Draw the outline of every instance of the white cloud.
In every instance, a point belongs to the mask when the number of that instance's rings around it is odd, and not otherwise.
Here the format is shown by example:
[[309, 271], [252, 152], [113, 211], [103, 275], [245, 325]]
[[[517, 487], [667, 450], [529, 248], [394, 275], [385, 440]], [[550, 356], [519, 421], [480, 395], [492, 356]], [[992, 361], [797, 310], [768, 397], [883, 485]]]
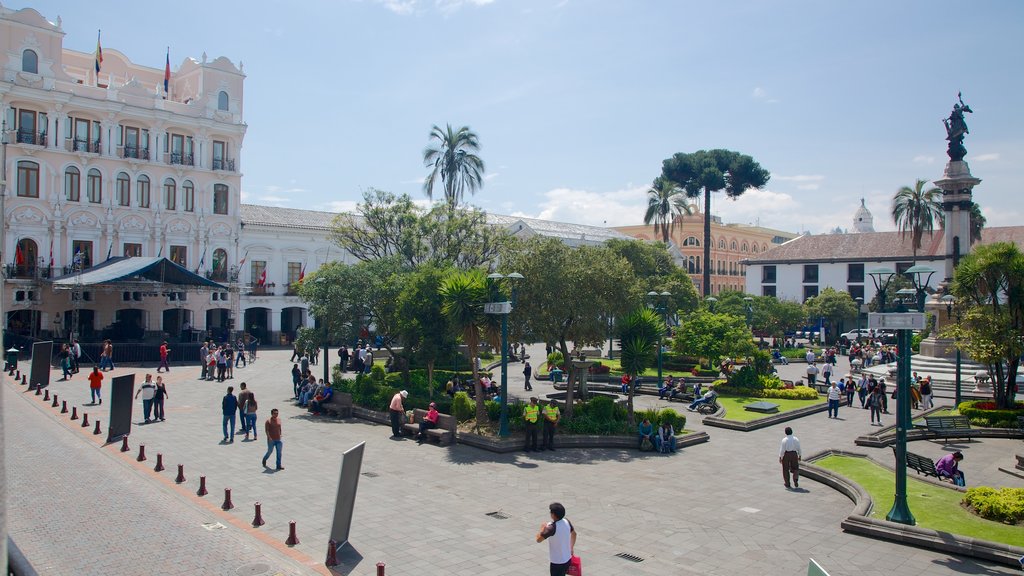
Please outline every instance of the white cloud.
[[1008, 210], [997, 207], [990, 207], [982, 206], [982, 213], [986, 219], [985, 228], [1007, 226], [1019, 226], [1021, 221], [1024, 220], [1024, 213], [1016, 210]]
[[346, 212], [350, 213], [355, 211], [358, 202], [354, 200], [342, 200], [338, 201], [332, 201], [325, 204], [317, 205], [313, 207], [314, 210], [338, 213]]
[[386, 9], [398, 15], [408, 15], [429, 10], [433, 8], [444, 14], [450, 14], [455, 12], [467, 5], [476, 6], [484, 6], [492, 3], [496, 0], [435, 0], [431, 3], [424, 0], [374, 0]]
[[648, 186], [630, 186], [621, 189], [607, 192], [596, 192], [585, 190], [566, 188], [557, 188], [544, 193], [545, 200], [539, 203], [540, 214], [532, 214], [517, 212], [512, 215], [550, 220], [600, 226], [621, 226], [641, 223], [646, 206], [646, 192]]
[[403, 184], [414, 184], [423, 185], [425, 182], [426, 178], [427, 177], [424, 176], [410, 180], [401, 181], [400, 183]]
[[755, 87], [751, 93], [751, 97], [755, 100], [762, 101], [769, 104], [774, 104], [779, 102], [779, 100], [775, 98], [770, 97], [768, 93], [764, 88], [760, 87]]
[[977, 162], [985, 162], [996, 161], [1000, 159], [1000, 153], [987, 153], [974, 156], [972, 159]]
[[927, 155], [918, 155], [913, 158], [913, 162], [917, 164], [933, 164], [935, 161], [935, 157]]
[[792, 182], [796, 184], [796, 188], [800, 190], [818, 190], [826, 177], [822, 175], [800, 175], [788, 176], [772, 174], [770, 179], [773, 181]]

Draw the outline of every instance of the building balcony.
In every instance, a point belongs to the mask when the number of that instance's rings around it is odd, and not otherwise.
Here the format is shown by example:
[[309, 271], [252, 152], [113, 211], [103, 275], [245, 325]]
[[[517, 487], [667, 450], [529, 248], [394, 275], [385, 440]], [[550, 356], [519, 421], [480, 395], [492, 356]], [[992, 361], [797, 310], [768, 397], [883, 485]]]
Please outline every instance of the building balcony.
[[149, 160], [150, 158], [150, 153], [149, 148], [145, 148], [125, 146], [122, 149], [122, 158], [130, 159]]
[[102, 145], [100, 140], [90, 142], [84, 139], [74, 138], [76, 139], [65, 139], [65, 149], [70, 152], [78, 152], [100, 154], [102, 149]]
[[173, 152], [165, 155], [165, 162], [172, 165], [177, 165], [194, 166], [194, 158], [192, 154], [186, 154]]
[[231, 159], [224, 159], [214, 158], [212, 162], [212, 169], [215, 170], [229, 171], [234, 172], [235, 170], [235, 161]]
[[45, 147], [47, 143], [47, 136], [45, 132], [36, 132], [19, 129], [16, 132], [16, 142], [20, 144], [25, 144], [41, 146]]
[[48, 280], [61, 275], [69, 273], [73, 271], [71, 267], [50, 267], [32, 264], [5, 264], [3, 270], [4, 276], [8, 279], [37, 280]]
[[276, 285], [272, 283], [261, 286], [254, 284], [247, 287], [246, 295], [253, 296], [271, 296], [275, 295]]

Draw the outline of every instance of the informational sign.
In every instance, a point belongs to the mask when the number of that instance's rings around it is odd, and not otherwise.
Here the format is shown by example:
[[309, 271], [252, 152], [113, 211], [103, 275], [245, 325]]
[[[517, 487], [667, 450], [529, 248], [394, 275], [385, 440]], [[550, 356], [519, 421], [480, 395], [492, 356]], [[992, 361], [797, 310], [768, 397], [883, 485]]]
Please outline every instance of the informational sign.
[[510, 314], [512, 307], [511, 302], [504, 302], [484, 303], [484, 310], [485, 314], [505, 315]]
[[914, 313], [870, 313], [868, 316], [868, 329], [905, 330], [923, 330], [926, 326], [926, 318], [924, 313], [912, 312]]
[[109, 400], [110, 408], [107, 443], [113, 442], [130, 433], [132, 420], [133, 399], [135, 374], [129, 374], [112, 378], [110, 387], [111, 391]]
[[331, 532], [331, 538], [339, 549], [349, 541], [352, 516], [362, 463], [365, 441], [349, 449], [343, 454]]
[[51, 361], [53, 345], [53, 341], [34, 342], [32, 348], [32, 355], [31, 372], [29, 378], [29, 390], [33, 390], [36, 388], [43, 388], [49, 385], [50, 381], [51, 367], [50, 363]]

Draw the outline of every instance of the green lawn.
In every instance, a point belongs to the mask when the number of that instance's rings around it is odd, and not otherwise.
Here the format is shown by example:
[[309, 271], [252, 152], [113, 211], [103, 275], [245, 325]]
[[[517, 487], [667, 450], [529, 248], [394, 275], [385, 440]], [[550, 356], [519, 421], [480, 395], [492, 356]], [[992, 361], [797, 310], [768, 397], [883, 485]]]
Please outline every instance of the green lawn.
[[[920, 527], [1007, 544], [1020, 545], [1024, 529], [980, 518], [959, 505], [964, 494], [956, 491], [939, 487], [917, 480], [910, 476], [908, 480], [908, 505]], [[894, 500], [894, 473], [868, 459], [842, 456], [830, 456], [813, 463], [843, 475], [862, 486], [871, 496], [874, 501], [874, 508], [870, 517], [884, 519]]]
[[[621, 364], [619, 359], [591, 359], [596, 362], [610, 367], [611, 373], [622, 374], [622, 369]], [[652, 377], [656, 381], [658, 373], [656, 363], [654, 367], [646, 369], [642, 375], [646, 380], [650, 384]], [[674, 371], [663, 369], [663, 377], [666, 378], [670, 375], [677, 377], [690, 374], [678, 370]], [[543, 378], [547, 377], [546, 365], [538, 373], [538, 377]], [[598, 378], [608, 377], [607, 374], [597, 375]]]
[[745, 410], [743, 405], [761, 401], [770, 402], [779, 405], [779, 413], [790, 411], [796, 409], [823, 403], [824, 399], [801, 400], [724, 396], [718, 396], [718, 403], [726, 409], [725, 419], [745, 422], [769, 416], [767, 414]]

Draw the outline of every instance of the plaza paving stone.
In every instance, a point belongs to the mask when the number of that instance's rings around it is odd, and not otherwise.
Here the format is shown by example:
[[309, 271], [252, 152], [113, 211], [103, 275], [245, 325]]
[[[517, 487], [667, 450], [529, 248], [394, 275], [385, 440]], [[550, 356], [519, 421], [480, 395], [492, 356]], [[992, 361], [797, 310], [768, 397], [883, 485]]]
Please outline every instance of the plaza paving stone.
[[[827, 447], [866, 452], [883, 462], [892, 460], [892, 451], [857, 448], [852, 440], [869, 429], [867, 411], [843, 408], [837, 421], [820, 414], [748, 433], [708, 428], [712, 441], [666, 456], [611, 449], [582, 449], [540, 453], [493, 454], [461, 445], [445, 448], [389, 438], [390, 428], [357, 420], [336, 420], [311, 416], [291, 402], [289, 351], [266, 350], [254, 365], [235, 370], [235, 378], [222, 384], [197, 380], [199, 367], [175, 367], [165, 376], [169, 391], [166, 422], [141, 425], [141, 403], [136, 402], [129, 455], [105, 446], [5, 378], [9, 528], [31, 561], [79, 567], [78, 574], [133, 574], [148, 561], [157, 563], [154, 573], [173, 573], [187, 557], [188, 573], [236, 573], [219, 569], [233, 561], [238, 568], [258, 557], [275, 570], [315, 570], [311, 565], [322, 562], [331, 521], [341, 453], [359, 442], [366, 442], [363, 470], [355, 506], [350, 547], [341, 552], [338, 573], [375, 575], [377, 561], [387, 562], [387, 575], [546, 573], [547, 547], [532, 540], [551, 501], [562, 501], [579, 533], [577, 550], [590, 574], [796, 574], [805, 572], [808, 558], [813, 557], [834, 575], [1011, 574], [1010, 568], [843, 533], [838, 525], [854, 506], [836, 491], [806, 480], [796, 492], [783, 488], [776, 454], [784, 426], [793, 425], [807, 455]], [[226, 387], [246, 380], [259, 402], [259, 441], [222, 443], [220, 401]], [[961, 444], [969, 480], [998, 485], [1023, 486], [1023, 480], [997, 471], [1021, 441], [987, 440]], [[274, 406], [283, 415], [285, 471], [265, 471], [259, 463], [266, 447], [261, 426]], [[106, 424], [106, 406], [88, 406], [88, 387], [83, 373], [69, 382], [54, 383], [50, 389]], [[910, 450], [934, 457], [955, 445], [915, 441]], [[283, 546], [289, 520], [297, 522], [300, 544], [290, 551]], [[523, 397], [521, 365], [512, 365], [509, 390]], [[185, 545], [224, 539], [210, 553], [186, 553]], [[250, 528], [255, 500], [262, 502], [265, 527]], [[231, 487], [235, 509], [226, 513], [218, 509], [225, 487]], [[163, 453], [167, 469], [158, 480], [151, 469], [157, 452]], [[185, 464], [186, 484], [176, 488], [171, 481], [179, 463]], [[139, 444], [145, 444], [149, 460], [145, 466], [133, 462]], [[201, 473], [211, 494], [202, 500], [194, 495]], [[119, 367], [113, 375], [137, 372], [137, 386], [149, 369]], [[198, 525], [208, 520], [227, 526], [213, 535]], [[698, 415], [687, 412], [689, 429], [704, 430]], [[638, 564], [614, 556], [624, 552], [645, 558]], [[96, 546], [96, 540], [127, 543], [117, 548]], [[642, 405], [668, 405], [648, 396], [637, 400]], [[537, 382], [533, 395], [548, 393], [551, 385]], [[182, 546], [162, 552], [165, 536]], [[542, 359], [543, 347], [530, 347], [532, 358]], [[505, 512], [507, 520], [486, 516], [493, 511]], [[46, 494], [63, 494], [47, 505]], [[780, 367], [786, 374], [803, 366]]]

